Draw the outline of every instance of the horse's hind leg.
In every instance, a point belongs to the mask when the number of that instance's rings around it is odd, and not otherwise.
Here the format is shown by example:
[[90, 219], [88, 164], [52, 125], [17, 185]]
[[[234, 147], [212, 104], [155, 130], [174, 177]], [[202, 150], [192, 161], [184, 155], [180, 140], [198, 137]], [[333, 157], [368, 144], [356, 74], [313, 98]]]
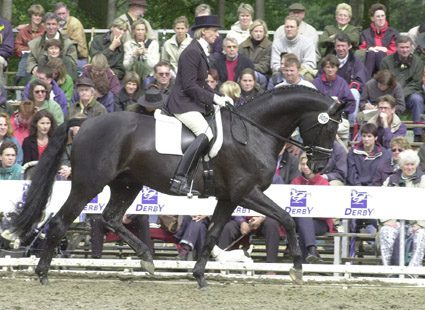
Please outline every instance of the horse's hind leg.
[[259, 189], [255, 187], [249, 194], [245, 196], [241, 203], [242, 206], [258, 212], [264, 215], [275, 219], [286, 229], [289, 249], [293, 258], [294, 266], [290, 271], [290, 276], [293, 281], [298, 284], [302, 284], [302, 259], [300, 247], [297, 239], [295, 222], [289, 214], [275, 203]]
[[116, 180], [109, 184], [111, 191], [111, 199], [103, 212], [103, 216], [106, 222], [107, 227], [114, 232], [135, 251], [136, 255], [141, 258], [141, 267], [151, 274], [153, 274], [155, 269], [151, 252], [149, 247], [126, 228], [122, 223], [123, 217], [128, 207], [134, 200], [140, 191], [142, 186], [138, 184], [125, 182], [121, 180]]
[[77, 190], [74, 186], [66, 202], [48, 224], [46, 238], [42, 244], [42, 249], [40, 259], [35, 271], [39, 278], [42, 284], [48, 284], [48, 279], [47, 275], [50, 267], [51, 261], [54, 255], [55, 248], [56, 248], [64, 236], [68, 228], [81, 212], [86, 204], [91, 200], [96, 193], [82, 195], [83, 191]]
[[205, 246], [194, 267], [193, 271], [193, 275], [197, 281], [200, 289], [207, 288], [207, 282], [204, 275], [205, 269], [207, 263], [213, 248], [215, 245], [222, 231], [224, 226], [231, 218], [231, 216], [236, 206], [229, 201], [223, 200], [218, 200], [217, 204], [214, 211], [208, 230], [206, 238]]

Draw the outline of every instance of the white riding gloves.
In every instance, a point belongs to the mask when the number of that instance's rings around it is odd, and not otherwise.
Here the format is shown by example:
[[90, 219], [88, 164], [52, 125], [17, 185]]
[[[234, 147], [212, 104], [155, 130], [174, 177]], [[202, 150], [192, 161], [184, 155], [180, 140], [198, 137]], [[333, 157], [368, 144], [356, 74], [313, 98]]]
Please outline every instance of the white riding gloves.
[[232, 105], [234, 104], [233, 99], [227, 96], [220, 96], [216, 94], [214, 94], [213, 102], [219, 106], [221, 107], [225, 107], [226, 105], [226, 103], [228, 103]]

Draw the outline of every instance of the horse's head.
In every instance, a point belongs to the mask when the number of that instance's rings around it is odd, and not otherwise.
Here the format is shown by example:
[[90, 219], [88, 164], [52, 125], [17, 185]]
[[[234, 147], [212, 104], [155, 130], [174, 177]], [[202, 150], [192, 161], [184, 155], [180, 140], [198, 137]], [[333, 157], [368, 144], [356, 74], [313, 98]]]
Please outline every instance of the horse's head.
[[333, 143], [336, 137], [338, 126], [341, 121], [341, 116], [345, 105], [334, 102], [326, 112], [313, 112], [303, 119], [299, 126], [302, 139], [303, 139], [303, 143], [308, 160], [308, 164], [311, 170], [315, 173], [320, 172], [326, 165], [332, 153]]

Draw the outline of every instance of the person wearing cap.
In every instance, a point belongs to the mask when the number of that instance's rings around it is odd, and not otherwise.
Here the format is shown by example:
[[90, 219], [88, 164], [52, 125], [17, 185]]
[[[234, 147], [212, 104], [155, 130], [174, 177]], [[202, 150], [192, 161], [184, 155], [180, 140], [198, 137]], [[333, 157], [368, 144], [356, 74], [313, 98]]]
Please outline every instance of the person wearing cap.
[[147, 30], [148, 35], [148, 39], [157, 39], [157, 33], [154, 31], [149, 22], [145, 17], [144, 19], [145, 12], [147, 8], [147, 0], [128, 0], [128, 11], [117, 18], [128, 24], [127, 25], [128, 32], [124, 36], [124, 43], [131, 39], [132, 25], [136, 20], [141, 20], [145, 23]]
[[77, 62], [77, 66], [80, 71], [85, 64], [87, 64], [88, 53], [88, 49], [86, 37], [84, 32], [84, 28], [81, 22], [75, 17], [70, 15], [69, 9], [66, 4], [62, 2], [58, 2], [54, 7], [54, 11], [60, 19], [59, 26], [60, 24], [60, 32], [64, 35], [68, 36], [72, 40], [77, 43], [77, 55], [78, 57]]
[[[422, 115], [425, 111], [422, 85], [422, 81], [424, 69], [424, 64], [419, 56], [413, 54], [412, 45], [412, 40], [407, 35], [401, 35], [396, 40], [396, 53], [387, 56], [382, 60], [381, 69], [387, 69], [394, 73], [397, 80], [402, 86], [405, 98], [406, 108], [410, 110], [412, 115], [412, 120], [415, 122], [422, 122]], [[414, 128], [414, 142], [421, 142], [422, 140], [421, 136], [423, 131], [422, 128]]]
[[160, 109], [164, 106], [168, 96], [163, 94], [159, 89], [154, 87], [147, 89], [143, 96], [138, 99], [136, 104], [131, 104], [133, 105], [128, 106], [127, 111], [137, 112], [138, 113], [153, 116], [156, 109]]
[[[318, 50], [318, 44], [319, 38], [317, 30], [312, 26], [304, 21], [306, 8], [302, 4], [298, 3], [294, 3], [288, 7], [289, 12], [288, 16], [292, 16], [297, 18], [299, 20], [298, 33], [302, 35], [308, 39], [313, 45], [315, 49], [317, 61], [320, 59], [320, 54]], [[285, 37], [285, 24], [276, 29], [274, 36], [273, 41], [281, 39]]]
[[249, 4], [245, 3], [241, 3], [238, 8], [237, 13], [238, 17], [238, 21], [234, 23], [231, 27], [231, 29], [228, 33], [226, 37], [236, 38], [238, 46], [250, 36], [250, 26], [252, 23], [254, 15], [254, 11], [253, 7]]
[[96, 100], [95, 93], [95, 86], [92, 80], [86, 77], [82, 77], [77, 80], [76, 85], [77, 90], [79, 97], [79, 101], [70, 107], [69, 114], [69, 119], [76, 118], [89, 118], [108, 113], [107, 112], [106, 108]]
[[128, 30], [128, 26], [126, 22], [119, 18], [116, 18], [111, 24], [110, 29], [111, 30], [104, 34], [98, 34], [94, 37], [90, 47], [89, 53], [91, 58], [98, 54], [103, 54], [106, 58], [110, 67], [119, 80], [123, 78], [125, 73], [125, 69], [123, 64], [124, 56], [124, 37]]
[[210, 112], [214, 103], [224, 108], [227, 102], [233, 103], [231, 99], [224, 96], [216, 95], [206, 82], [208, 75], [209, 66], [208, 59], [209, 52], [208, 47], [217, 39], [219, 26], [218, 16], [214, 15], [208, 15], [206, 16], [197, 16], [193, 27], [194, 33], [194, 39], [182, 53], [179, 59], [179, 70], [177, 74], [175, 84], [168, 99], [166, 106], [169, 112], [172, 114], [191, 130], [196, 135], [196, 139], [188, 148], [185, 152], [176, 170], [175, 176], [171, 180], [171, 185], [170, 190], [175, 193], [185, 195], [191, 193], [194, 195], [199, 195], [198, 191], [192, 191], [188, 176], [197, 163], [201, 155], [203, 155], [213, 137], [212, 131], [204, 117], [204, 115]]

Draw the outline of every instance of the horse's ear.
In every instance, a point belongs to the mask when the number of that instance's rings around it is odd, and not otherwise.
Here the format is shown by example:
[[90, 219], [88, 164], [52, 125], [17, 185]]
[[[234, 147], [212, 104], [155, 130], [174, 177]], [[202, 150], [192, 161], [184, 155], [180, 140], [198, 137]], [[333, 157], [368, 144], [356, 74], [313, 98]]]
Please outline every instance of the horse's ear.
[[331, 106], [330, 106], [328, 110], [328, 114], [331, 116], [341, 115], [341, 114], [344, 109], [346, 104], [344, 103], [339, 103], [335, 101], [334, 102]]

